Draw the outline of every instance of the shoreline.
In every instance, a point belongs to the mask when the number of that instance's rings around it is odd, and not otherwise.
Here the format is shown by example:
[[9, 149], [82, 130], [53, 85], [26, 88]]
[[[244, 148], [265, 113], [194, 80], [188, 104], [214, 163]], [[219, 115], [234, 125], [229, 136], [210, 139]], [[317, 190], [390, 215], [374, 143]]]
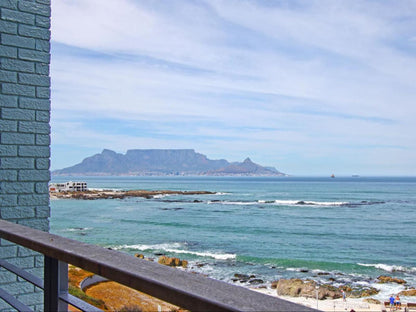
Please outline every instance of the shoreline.
[[57, 192], [49, 192], [50, 199], [77, 199], [84, 200], [107, 199], [122, 199], [128, 197], [141, 197], [149, 199], [153, 198], [156, 196], [179, 195], [213, 195], [217, 192], [203, 191], [185, 191], [163, 190], [100, 190], [89, 190], [87, 191], [77, 191], [71, 192], [67, 191]]
[[382, 311], [384, 307], [384, 303], [376, 304], [369, 303], [364, 300], [367, 298], [347, 298], [345, 303], [342, 298], [337, 299], [333, 299], [317, 300], [315, 298], [301, 297], [278, 296], [275, 289], [254, 288], [250, 288], [251, 290], [263, 293], [264, 294], [272, 296], [308, 307], [328, 312], [339, 311], [349, 311], [352, 309], [359, 311], [378, 312]]

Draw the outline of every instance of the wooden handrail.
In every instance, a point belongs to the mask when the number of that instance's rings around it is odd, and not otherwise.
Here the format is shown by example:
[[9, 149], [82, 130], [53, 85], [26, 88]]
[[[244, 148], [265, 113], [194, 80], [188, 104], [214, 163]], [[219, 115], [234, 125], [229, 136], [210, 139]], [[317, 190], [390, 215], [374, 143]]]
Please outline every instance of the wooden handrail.
[[145, 260], [136, 258], [121, 252], [73, 240], [2, 220], [0, 220], [0, 237], [63, 262], [71, 264], [155, 297], [183, 308], [193, 311], [318, 311], [313, 309], [284, 300], [263, 294], [241, 287], [198, 275], [192, 274]]

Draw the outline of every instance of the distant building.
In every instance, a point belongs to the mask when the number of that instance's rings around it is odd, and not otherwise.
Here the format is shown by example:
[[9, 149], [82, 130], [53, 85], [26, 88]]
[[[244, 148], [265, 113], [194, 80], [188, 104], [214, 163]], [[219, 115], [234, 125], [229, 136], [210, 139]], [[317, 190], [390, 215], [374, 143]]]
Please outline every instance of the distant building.
[[52, 192], [61, 192], [68, 191], [66, 192], [82, 191], [86, 191], [88, 190], [86, 182], [78, 182], [68, 181], [70, 182], [60, 183], [50, 183], [49, 187], [49, 191]]

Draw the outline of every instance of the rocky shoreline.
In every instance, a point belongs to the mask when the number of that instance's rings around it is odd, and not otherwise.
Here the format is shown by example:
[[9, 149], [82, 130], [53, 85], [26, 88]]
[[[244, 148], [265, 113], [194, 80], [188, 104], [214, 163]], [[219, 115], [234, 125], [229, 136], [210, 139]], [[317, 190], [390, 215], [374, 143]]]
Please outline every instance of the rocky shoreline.
[[76, 199], [85, 200], [108, 199], [122, 199], [128, 197], [141, 197], [149, 199], [162, 195], [209, 195], [216, 194], [215, 192], [205, 191], [185, 191], [163, 190], [115, 190], [90, 190], [86, 191], [82, 191], [70, 192], [65, 191], [61, 192], [50, 192], [50, 199]]

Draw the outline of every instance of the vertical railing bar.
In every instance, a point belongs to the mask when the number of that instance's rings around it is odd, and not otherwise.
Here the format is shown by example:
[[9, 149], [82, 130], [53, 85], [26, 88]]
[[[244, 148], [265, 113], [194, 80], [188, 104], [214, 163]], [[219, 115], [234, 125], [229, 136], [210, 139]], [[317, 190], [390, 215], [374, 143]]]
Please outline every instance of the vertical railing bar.
[[58, 311], [59, 289], [58, 260], [45, 255], [44, 260], [44, 311]]
[[68, 294], [68, 264], [64, 262], [60, 261], [58, 261], [58, 285], [59, 289], [58, 292], [58, 311], [68, 311], [68, 304], [64, 301], [59, 299], [60, 296], [63, 295]]

